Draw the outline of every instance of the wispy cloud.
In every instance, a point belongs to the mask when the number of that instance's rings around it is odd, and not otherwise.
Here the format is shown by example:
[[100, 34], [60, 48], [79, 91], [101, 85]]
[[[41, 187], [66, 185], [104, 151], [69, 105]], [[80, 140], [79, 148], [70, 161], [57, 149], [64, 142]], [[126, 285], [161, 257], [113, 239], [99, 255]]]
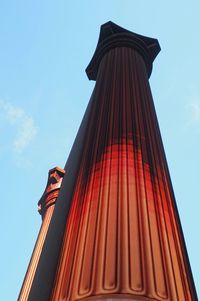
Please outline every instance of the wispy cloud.
[[31, 117], [23, 116], [21, 123], [20, 129], [14, 141], [14, 151], [20, 153], [27, 147], [34, 138], [36, 136], [37, 130], [35, 126], [34, 121]]
[[0, 100], [0, 112], [1, 122], [6, 123], [11, 126], [15, 129], [15, 133], [13, 138], [12, 139], [12, 151], [15, 153], [21, 154], [29, 145], [33, 140], [35, 137], [37, 133], [37, 128], [35, 124], [34, 119], [27, 114], [22, 108], [15, 106], [9, 102], [4, 100]]
[[186, 109], [188, 113], [187, 116], [188, 114], [188, 119], [187, 126], [195, 126], [200, 127], [200, 100], [193, 100], [193, 101], [189, 103], [186, 107]]
[[200, 102], [194, 102], [190, 104], [191, 113], [192, 121], [196, 124], [200, 124]]

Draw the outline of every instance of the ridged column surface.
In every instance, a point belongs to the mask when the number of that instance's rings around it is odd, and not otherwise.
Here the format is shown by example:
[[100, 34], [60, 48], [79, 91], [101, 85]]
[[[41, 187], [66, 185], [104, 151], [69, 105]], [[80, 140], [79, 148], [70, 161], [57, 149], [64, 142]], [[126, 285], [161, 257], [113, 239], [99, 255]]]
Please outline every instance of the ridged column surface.
[[43, 221], [40, 229], [34, 249], [30, 260], [29, 264], [22, 286], [18, 299], [18, 301], [26, 301], [28, 300], [32, 285], [36, 272], [42, 251], [51, 220], [59, 193], [61, 185], [65, 172], [65, 171], [57, 167], [50, 170], [46, 187], [43, 195], [38, 204], [38, 209], [42, 216]]
[[71, 206], [67, 219], [51, 301], [73, 301], [88, 298], [108, 298], [117, 297], [122, 299], [127, 297], [136, 300], [196, 301], [190, 280], [190, 271], [178, 218], [172, 189], [148, 80], [148, 76], [143, 57], [134, 48], [124, 47], [117, 47], [108, 51], [103, 57], [100, 63], [95, 87], [92, 97], [91, 111], [87, 127], [82, 156], [71, 202]]

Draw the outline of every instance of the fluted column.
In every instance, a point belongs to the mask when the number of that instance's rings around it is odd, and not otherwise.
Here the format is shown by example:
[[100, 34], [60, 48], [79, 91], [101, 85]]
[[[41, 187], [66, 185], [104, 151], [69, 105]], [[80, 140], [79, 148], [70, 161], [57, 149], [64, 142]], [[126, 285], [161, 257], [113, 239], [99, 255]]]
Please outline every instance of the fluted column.
[[65, 171], [60, 168], [56, 167], [49, 171], [48, 179], [46, 188], [43, 195], [38, 203], [38, 210], [42, 217], [42, 224], [38, 236], [32, 255], [26, 274], [24, 280], [18, 300], [19, 301], [24, 301], [28, 300], [29, 295], [32, 284], [36, 271], [46, 236], [52, 216], [57, 198], [58, 197], [61, 185], [65, 172]]
[[160, 49], [157, 40], [137, 35], [127, 31], [110, 22], [102, 26], [99, 42], [93, 58], [87, 69], [87, 73], [90, 79], [96, 79], [96, 84], [91, 101], [91, 109], [83, 148], [69, 213], [67, 217], [61, 251], [51, 301], [57, 301], [61, 300], [72, 301], [89, 298], [118, 299], [130, 298], [134, 300], [148, 300], [189, 301], [197, 300], [173, 192], [170, 180], [157, 120], [148, 80], [151, 73], [153, 61]]
[[[93, 57], [86, 70], [89, 79], [97, 81], [87, 109], [65, 167], [66, 172], [54, 210], [54, 198], [49, 197], [47, 189], [39, 204], [43, 217], [42, 232], [39, 236], [20, 296], [20, 301], [77, 301], [83, 299], [124, 300], [128, 298], [137, 301], [197, 301], [195, 289], [168, 169], [148, 80], [151, 74], [153, 61], [161, 49], [157, 40], [136, 34], [122, 28], [111, 22], [102, 25], [98, 43]], [[65, 171], [61, 171], [62, 177]]]

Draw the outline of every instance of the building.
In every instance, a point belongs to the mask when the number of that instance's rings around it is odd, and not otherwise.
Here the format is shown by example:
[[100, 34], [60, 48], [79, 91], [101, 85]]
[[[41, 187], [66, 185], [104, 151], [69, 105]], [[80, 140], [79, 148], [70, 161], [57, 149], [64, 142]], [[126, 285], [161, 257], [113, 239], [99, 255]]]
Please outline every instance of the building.
[[195, 301], [197, 298], [173, 191], [148, 80], [151, 74], [153, 61], [161, 49], [157, 40], [136, 34], [122, 28], [111, 22], [102, 25], [98, 43], [93, 57], [86, 70], [89, 79], [97, 81], [84, 117], [64, 170], [57, 168], [50, 170], [47, 186], [38, 206], [43, 219], [41, 228], [18, 301], [72, 301], [84, 299], [125, 299], [140, 300]]

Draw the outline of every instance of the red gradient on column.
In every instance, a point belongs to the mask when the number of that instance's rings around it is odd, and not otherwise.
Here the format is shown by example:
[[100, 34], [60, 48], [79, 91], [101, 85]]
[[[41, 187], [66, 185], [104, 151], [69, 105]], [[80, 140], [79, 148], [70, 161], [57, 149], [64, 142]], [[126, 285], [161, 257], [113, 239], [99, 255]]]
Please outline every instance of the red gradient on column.
[[69, 214], [66, 222], [66, 226], [52, 298], [53, 301], [64, 300], [77, 300], [90, 297], [101, 297], [118, 296], [119, 298], [130, 297], [137, 300], [143, 300], [193, 301], [188, 281], [188, 263], [184, 256], [184, 249], [180, 232], [180, 227], [174, 207], [175, 201], [170, 181], [157, 121], [150, 90], [145, 66], [142, 58], [134, 49], [121, 47], [110, 50], [103, 58], [100, 65], [96, 84], [92, 97], [92, 109], [79, 171]]

